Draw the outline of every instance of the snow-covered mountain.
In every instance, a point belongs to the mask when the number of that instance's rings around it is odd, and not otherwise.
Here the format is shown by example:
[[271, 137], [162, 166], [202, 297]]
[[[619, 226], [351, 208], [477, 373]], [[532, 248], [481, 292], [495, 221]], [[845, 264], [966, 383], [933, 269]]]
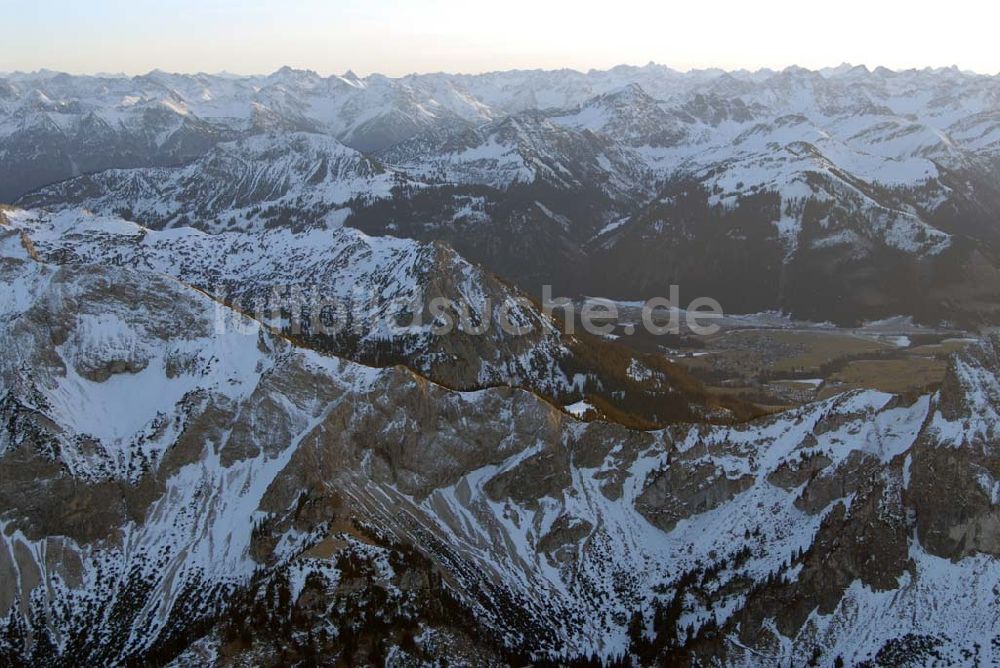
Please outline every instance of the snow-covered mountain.
[[953, 357], [941, 389], [918, 397], [857, 390], [765, 417], [738, 400], [712, 394], [658, 352], [646, 354], [579, 332], [566, 336], [532, 299], [548, 283], [560, 294], [645, 299], [680, 284], [686, 297], [714, 296], [730, 311], [782, 310], [817, 320], [853, 321], [896, 315], [975, 326], [1000, 324], [1000, 78], [948, 70], [831, 69], [681, 73], [653, 65], [586, 72], [511, 71], [478, 75], [326, 76], [285, 68], [267, 76], [177, 75], [79, 77], [46, 72], [0, 77], [0, 200], [20, 202], [0, 209], [0, 634], [3, 665], [392, 665], [707, 665], [988, 665], [1000, 662], [1000, 454], [1000, 338], [988, 335]]
[[349, 212], [343, 206], [356, 196], [374, 199], [390, 197], [392, 188], [406, 179], [325, 134], [290, 133], [257, 135], [216, 145], [208, 153], [185, 166], [168, 168], [113, 169], [55, 184], [23, 198], [25, 206], [83, 206], [96, 211], [115, 211], [153, 227], [192, 226], [215, 231], [230, 229], [246, 230], [268, 226], [315, 225], [338, 226]]
[[[947, 289], [959, 295], [962, 320], [989, 321], [996, 295], [984, 288], [998, 263], [1000, 183], [999, 79], [950, 69], [894, 71], [843, 66], [820, 71], [678, 72], [654, 65], [587, 72], [516, 71], [480, 75], [330, 76], [286, 68], [265, 77], [151, 74], [140, 77], [76, 77], [46, 73], [9, 75], [0, 98], [0, 161], [8, 199], [50, 182], [84, 174], [23, 198], [28, 206], [87, 206], [101, 213], [122, 213], [152, 226], [189, 223], [213, 230], [272, 225], [355, 225], [368, 232], [443, 241], [535, 294], [542, 283], [576, 287], [599, 266], [613, 267], [608, 283], [587, 283], [586, 291], [635, 299], [659, 292], [664, 247], [675, 247], [678, 236], [712, 252], [720, 237], [734, 242], [747, 235], [689, 221], [674, 205], [675, 194], [692, 184], [705, 194], [712, 219], [727, 219], [737, 209], [757, 231], [759, 263], [773, 268], [772, 288], [747, 301], [737, 285], [712, 294], [732, 309], [776, 308], [811, 317], [846, 320], [863, 305], [866, 318], [905, 312], [931, 321], [947, 318], [940, 307], [918, 310], [892, 290], [859, 297], [853, 279], [884, 268], [926, 277], [926, 285], [973, 270], [975, 281]], [[830, 283], [837, 306], [812, 308], [783, 287], [799, 265], [817, 274], [795, 284]], [[677, 283], [701, 284], [701, 276], [681, 263], [669, 270]], [[726, 265], [732, 258], [725, 245], [707, 265]]]
[[[888, 157], [912, 154], [958, 158], [964, 151], [996, 158], [1000, 140], [995, 114], [1000, 88], [996, 78], [946, 70], [902, 71], [841, 68], [818, 73], [793, 67], [781, 72], [678, 72], [652, 65], [641, 68], [622, 67], [603, 72], [521, 71], [476, 75], [416, 75], [395, 79], [378, 75], [362, 78], [352, 75], [321, 77], [312, 72], [285, 68], [271, 75], [248, 77], [169, 74], [157, 71], [138, 77], [81, 77], [46, 72], [8, 75], [0, 87], [0, 149], [13, 158], [30, 143], [43, 150], [33, 158], [51, 160], [53, 180], [104, 167], [132, 167], [142, 154], [114, 153], [115, 142], [147, 142], [149, 164], [182, 160], [234, 134], [302, 130], [326, 133], [361, 151], [379, 150], [431, 130], [476, 126], [525, 111], [544, 111], [567, 126], [597, 130], [629, 145], [665, 148], [677, 143], [694, 144], [729, 139], [759, 123], [797, 114], [862, 152]], [[27, 177], [6, 187], [4, 197], [18, 196], [17, 183], [27, 182]], [[100, 149], [86, 163], [83, 148]]]
[[9, 663], [288, 663], [320, 656], [345, 662], [402, 664], [439, 659], [500, 666], [547, 658], [615, 658], [627, 652], [650, 665], [672, 661], [761, 666], [794, 663], [992, 663], [997, 655], [999, 551], [995, 534], [1000, 422], [1000, 341], [987, 338], [955, 358], [940, 393], [906, 400], [877, 392], [855, 392], [741, 426], [680, 425], [661, 431], [631, 431], [611, 423], [581, 423], [528, 391], [500, 388], [465, 393], [448, 390], [401, 368], [374, 369], [298, 347], [184, 283], [142, 267], [48, 263], [23, 227], [0, 229], [0, 271], [9, 289], [0, 302], [0, 409], [4, 418], [0, 441], [0, 607], [11, 611], [0, 633], [0, 652]]
[[[366, 364], [381, 366], [402, 364], [445, 386], [462, 390], [507, 385], [529, 389], [564, 405], [588, 396], [601, 398], [607, 405], [598, 414], [628, 415], [653, 425], [679, 419], [728, 419], [748, 409], [737, 402], [720, 401], [708, 395], [679, 368], [655, 355], [644, 364], [616, 344], [584, 336], [565, 336], [533, 301], [479, 266], [470, 264], [446, 245], [386, 237], [371, 237], [351, 228], [291, 230], [284, 226], [255, 232], [207, 233], [187, 227], [154, 231], [115, 216], [101, 216], [73, 208], [56, 213], [9, 209], [3, 216], [9, 226], [23, 233], [41, 259], [73, 267], [98, 265], [149, 271], [169, 276], [256, 317], [299, 344]], [[644, 378], [630, 372], [632, 364], [644, 365]]]
[[480, 184], [502, 189], [518, 184], [544, 183], [553, 188], [566, 191], [596, 190], [613, 197], [625, 197], [641, 191], [650, 178], [641, 160], [606, 137], [585, 131], [577, 132], [554, 124], [537, 112], [522, 112], [476, 128], [454, 132], [437, 131], [400, 143], [379, 155], [385, 162], [424, 179], [457, 184]]
[[553, 118], [553, 122], [569, 127], [589, 130], [610, 136], [627, 145], [637, 147], [665, 148], [688, 140], [692, 129], [686, 126], [697, 120], [682, 113], [671, 113], [667, 107], [652, 97], [638, 83], [632, 83], [622, 89], [603, 94], [588, 100], [577, 108]]

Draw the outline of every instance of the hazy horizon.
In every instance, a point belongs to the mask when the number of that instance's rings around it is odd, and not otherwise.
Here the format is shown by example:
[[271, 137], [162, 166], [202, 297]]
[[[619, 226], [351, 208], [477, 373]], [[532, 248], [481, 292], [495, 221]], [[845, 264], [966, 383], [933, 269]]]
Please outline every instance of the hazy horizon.
[[282, 65], [271, 70], [238, 72], [230, 70], [207, 71], [201, 70], [174, 70], [156, 66], [148, 70], [131, 72], [123, 71], [74, 71], [45, 67], [32, 70], [0, 70], [0, 75], [30, 75], [46, 73], [88, 77], [122, 77], [129, 78], [161, 72], [170, 75], [193, 76], [200, 75], [245, 78], [273, 75], [286, 67], [296, 71], [310, 71], [321, 77], [342, 76], [351, 73], [362, 79], [374, 76], [382, 76], [393, 79], [415, 76], [444, 75], [449, 76], [476, 76], [515, 71], [532, 72], [548, 72], [571, 71], [583, 74], [590, 72], [605, 72], [620, 68], [662, 67], [681, 74], [716, 71], [729, 73], [742, 72], [753, 74], [764, 72], [778, 73], [793, 68], [799, 68], [821, 73], [847, 67], [865, 67], [871, 72], [881, 68], [895, 72], [916, 71], [940, 71], [956, 68], [963, 73], [981, 76], [1000, 76], [1000, 72], [987, 72], [959, 67], [955, 64], [904, 68], [893, 68], [877, 64], [844, 62], [820, 67], [806, 67], [793, 63], [780, 67], [738, 68], [704, 67], [678, 68], [668, 64], [650, 61], [644, 64], [623, 62], [607, 67], [582, 69], [570, 67], [549, 68], [539, 67], [508, 68], [504, 70], [462, 71], [433, 70], [405, 72], [398, 74], [388, 74], [384, 72], [361, 72], [354, 68], [348, 67], [339, 71], [322, 71], [315, 68]]
[[988, 48], [1000, 10], [961, 0], [949, 4], [949, 13], [961, 21], [961, 30], [943, 29], [940, 16], [897, 3], [876, 4], [847, 0], [819, 19], [788, 0], [672, 7], [657, 3], [623, 0], [609, 10], [606, 4], [591, 1], [535, 3], [513, 0], [502, 6], [469, 5], [452, 0], [425, 0], [408, 4], [395, 0], [321, 2], [317, 0], [296, 0], [277, 7], [259, 0], [200, 3], [189, 0], [169, 4], [108, 0], [85, 5], [57, 0], [44, 5], [20, 7], [7, 16], [7, 49], [0, 56], [0, 72], [29, 72], [45, 69], [76, 74], [103, 73], [142, 74], [156, 69], [181, 73], [223, 72], [244, 75], [272, 72], [284, 65], [333, 75], [351, 69], [361, 77], [376, 73], [394, 77], [415, 73], [441, 72], [474, 74], [515, 69], [608, 69], [622, 63], [661, 63], [674, 69], [780, 70], [793, 64], [816, 70], [846, 62], [898, 70], [949, 67], [985, 74], [1000, 73], [1000, 53]]

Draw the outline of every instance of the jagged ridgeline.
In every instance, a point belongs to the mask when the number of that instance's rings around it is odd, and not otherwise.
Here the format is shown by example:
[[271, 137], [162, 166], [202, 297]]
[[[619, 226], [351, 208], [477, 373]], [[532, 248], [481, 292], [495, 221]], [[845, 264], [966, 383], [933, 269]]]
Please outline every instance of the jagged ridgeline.
[[[6, 212], [0, 268], [9, 291], [2, 316], [0, 475], [2, 605], [6, 612], [0, 645], [6, 663], [56, 665], [139, 663], [410, 663], [440, 659], [502, 665], [550, 661], [614, 662], [631, 655], [646, 663], [870, 663], [991, 661], [997, 651], [998, 548], [995, 538], [1000, 341], [987, 339], [954, 358], [940, 392], [908, 400], [873, 391], [854, 392], [738, 426], [678, 425], [660, 431], [634, 431], [612, 423], [578, 421], [532, 392], [504, 387], [467, 392], [446, 389], [400, 366], [380, 370], [300, 347], [163, 272], [131, 262], [46, 261], [60, 232], [18, 212]], [[90, 252], [81, 232], [75, 253]]]
[[508, 663], [554, 656], [611, 659], [632, 652], [653, 662], [719, 657], [732, 663], [843, 658], [852, 661], [992, 656], [996, 609], [992, 592], [1000, 575], [992, 556], [993, 491], [981, 479], [995, 468], [998, 344], [988, 340], [955, 359], [941, 393], [908, 403], [874, 391], [853, 393], [742, 427], [676, 427], [660, 432], [632, 432], [611, 424], [577, 422], [529, 392], [503, 389], [464, 393], [444, 389], [400, 368], [378, 370], [296, 348], [234, 312], [223, 312], [239, 326], [216, 331], [217, 305], [204, 294], [148, 270], [96, 265], [46, 265], [28, 235], [8, 229], [3, 238], [5, 279], [18, 288], [4, 315], [3, 417], [4, 604], [10, 607], [2, 648], [10, 662], [56, 663], [233, 659], [278, 664], [334, 656], [348, 663], [440, 657]]
[[[756, 408], [737, 400], [712, 397], [682, 369], [659, 355], [639, 355], [618, 344], [581, 333], [563, 336], [561, 324], [543, 314], [537, 304], [491, 273], [464, 260], [446, 245], [364, 235], [352, 229], [273, 230], [208, 234], [188, 228], [156, 232], [113, 216], [97, 216], [74, 209], [57, 213], [11, 210], [6, 216], [11, 225], [31, 239], [35, 251], [51, 263], [81, 267], [94, 264], [154, 271], [179, 279], [248, 314], [256, 315], [273, 329], [302, 346], [378, 367], [405, 365], [443, 386], [465, 391], [497, 386], [520, 386], [564, 406], [589, 396], [599, 407], [595, 414], [647, 428], [683, 420], [734, 421], [754, 415]], [[449, 300], [453, 327], [446, 335], [436, 334], [430, 304], [441, 298]], [[524, 334], [510, 332], [506, 320], [524, 328]], [[334, 332], [322, 326], [336, 317], [340, 319]], [[320, 312], [324, 305], [332, 305], [334, 313]]]
[[[999, 305], [1000, 79], [949, 70], [828, 69], [684, 74], [649, 66], [597, 72], [505, 72], [479, 76], [329, 77], [288, 69], [260, 77], [7, 75], [0, 80], [0, 200], [18, 203], [0, 210], [0, 665], [725, 665], [991, 665], [1000, 661], [1000, 339], [987, 333]], [[903, 395], [857, 389], [762, 417], [756, 407], [704, 387], [667, 358], [664, 349], [564, 331], [536, 302], [545, 284], [567, 297], [604, 296], [632, 302], [670, 293], [714, 297], [730, 312], [771, 311], [850, 324], [893, 316], [984, 331], [951, 357], [942, 383]], [[468, 306], [469, 320], [441, 335], [423, 306], [437, 297]], [[336, 304], [347, 325], [334, 333], [314, 326], [311, 296]], [[498, 322], [500, 303], [527, 333], [511, 335]]]
[[403, 78], [331, 76], [286, 69], [264, 77], [187, 76], [154, 72], [141, 77], [84, 77], [14, 74], [0, 82], [0, 200], [53, 208], [81, 205], [155, 228], [191, 225], [208, 231], [350, 225], [371, 233], [442, 241], [536, 297], [547, 282], [568, 295], [595, 294], [633, 300], [663, 293], [662, 285], [679, 284], [707, 291], [730, 311], [781, 310], [800, 318], [850, 324], [902, 314], [930, 323], [946, 320], [965, 327], [996, 322], [1000, 280], [996, 212], [1000, 208], [998, 111], [999, 79], [950, 70], [789, 69], [779, 72], [676, 72], [656, 65], [589, 72], [510, 72], [476, 76], [418, 75]]

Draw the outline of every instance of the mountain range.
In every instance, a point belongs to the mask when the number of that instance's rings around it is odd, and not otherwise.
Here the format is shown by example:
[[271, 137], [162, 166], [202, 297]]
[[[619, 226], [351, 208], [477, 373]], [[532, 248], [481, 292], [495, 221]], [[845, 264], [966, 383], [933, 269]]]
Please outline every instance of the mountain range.
[[[633, 657], [645, 663], [756, 665], [817, 662], [886, 665], [991, 661], [998, 651], [997, 437], [1000, 432], [1000, 340], [988, 337], [954, 358], [939, 392], [908, 398], [870, 391], [851, 392], [772, 417], [728, 426], [676, 423], [666, 429], [635, 432], [612, 422], [582, 422], [531, 392], [507, 386], [464, 392], [447, 389], [402, 366], [377, 369], [301, 346], [158, 269], [131, 262], [54, 257], [53, 230], [13, 214], [2, 227], [2, 272], [11, 290], [3, 303], [0, 485], [0, 605], [10, 610], [0, 637], [0, 652], [12, 663], [299, 663], [325, 657], [351, 663], [409, 665], [440, 659], [491, 665]], [[85, 257], [91, 251], [64, 228], [58, 232]]]
[[[716, 298], [732, 311], [781, 310], [806, 318], [848, 322], [904, 313], [925, 321], [989, 322], [996, 314], [997, 231], [1000, 79], [952, 70], [869, 71], [865, 67], [749, 72], [677, 72], [655, 65], [596, 72], [509, 72], [484, 75], [330, 76], [285, 68], [264, 78], [154, 73], [139, 77], [78, 77], [45, 73], [9, 75], [0, 86], [1, 196], [29, 207], [85, 206], [100, 213], [120, 213], [152, 228], [191, 225], [210, 231], [259, 225], [348, 225], [373, 233], [443, 241], [536, 296], [544, 282], [582, 293], [627, 299], [648, 298], [674, 282]], [[723, 265], [741, 280], [713, 281]]]
[[[138, 77], [21, 73], [0, 76], [0, 202], [0, 382], [0, 663], [7, 665], [281, 665], [858, 666], [989, 665], [1000, 661], [1000, 350], [1000, 119], [1000, 79], [951, 69], [895, 71], [846, 66], [821, 70], [679, 72], [652, 65], [600, 71], [511, 71], [478, 75], [330, 76], [286, 68], [265, 76], [150, 73]], [[568, 330], [576, 321], [539, 300], [545, 285], [570, 298], [605, 297], [632, 305], [680, 286], [686, 298], [713, 297], [728, 311], [854, 326], [885, 318], [978, 332], [951, 355], [942, 381], [912, 392], [853, 390], [787, 407], [765, 406], [703, 384], [680, 365], [670, 345], [695, 345], [684, 332], [646, 350], [611, 336]], [[522, 331], [505, 331], [495, 305]]]

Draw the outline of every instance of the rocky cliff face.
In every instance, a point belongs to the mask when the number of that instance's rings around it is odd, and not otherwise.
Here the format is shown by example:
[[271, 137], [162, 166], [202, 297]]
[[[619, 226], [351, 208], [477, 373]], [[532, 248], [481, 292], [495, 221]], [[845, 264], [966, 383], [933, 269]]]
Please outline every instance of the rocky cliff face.
[[854, 392], [741, 426], [679, 425], [660, 431], [631, 431], [615, 424], [579, 422], [531, 392], [506, 387], [465, 392], [446, 389], [403, 367], [375, 369], [296, 345], [184, 283], [140, 264], [51, 263], [45, 235], [33, 240], [15, 216], [0, 231], [0, 272], [9, 288], [0, 303], [0, 415], [0, 609], [5, 612], [0, 651], [8, 663], [54, 664], [142, 662], [282, 664], [311, 661], [410, 665], [435, 658], [510, 666], [547, 658], [634, 657], [644, 663], [767, 665], [815, 661], [880, 664], [991, 661], [997, 656], [996, 461], [1000, 366], [997, 340], [987, 339], [957, 357], [941, 392], [909, 401], [877, 392]]

